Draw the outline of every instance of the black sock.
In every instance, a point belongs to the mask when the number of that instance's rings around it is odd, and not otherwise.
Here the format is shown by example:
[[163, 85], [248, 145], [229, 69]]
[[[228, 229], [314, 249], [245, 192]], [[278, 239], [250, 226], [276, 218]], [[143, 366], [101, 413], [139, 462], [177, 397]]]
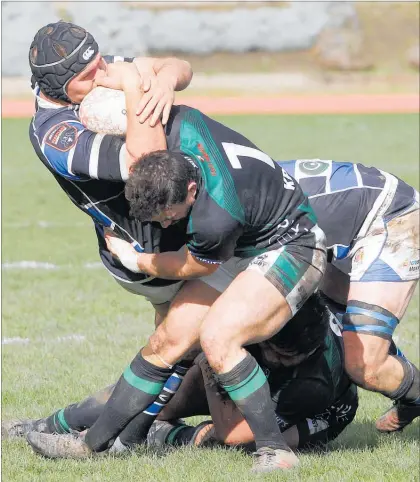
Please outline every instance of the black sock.
[[[48, 417], [46, 418], [46, 422], [48, 429], [48, 433], [55, 434], [63, 434], [70, 433], [71, 428], [68, 423], [64, 416], [64, 409], [60, 409]], [[74, 406], [75, 404], [68, 406], [67, 408]]]
[[106, 450], [109, 446], [132, 419], [150, 405], [157, 397], [161, 391], [166, 381], [172, 373], [172, 369], [160, 368], [146, 361], [139, 352], [120, 378], [111, 396], [98, 419], [88, 431], [84, 440], [93, 451], [101, 451]]
[[235, 403], [249, 425], [254, 435], [257, 449], [262, 447], [279, 448], [286, 450], [290, 450], [282, 435], [278, 426], [274, 409], [274, 404], [271, 398], [269, 387], [265, 376], [255, 359], [249, 354], [229, 372], [224, 374], [217, 375], [219, 382]]
[[191, 426], [187, 425], [182, 425], [173, 428], [172, 430], [168, 435], [166, 439], [166, 444], [175, 446], [186, 445], [190, 445], [192, 438], [195, 433], [196, 427]]
[[162, 390], [154, 402], [141, 413], [134, 418], [129, 423], [120, 434], [119, 438], [122, 444], [129, 447], [143, 442], [146, 440], [147, 434], [151, 426], [155, 419], [176, 393], [180, 386], [184, 376], [189, 368], [180, 364], [175, 366], [175, 370], [167, 380]]
[[75, 430], [80, 432], [92, 426], [96, 421], [102, 412], [107, 401], [111, 395], [115, 385], [111, 385], [85, 399], [78, 403], [67, 406], [62, 413], [62, 417], [58, 417], [59, 421], [64, 421], [71, 430]]
[[391, 393], [384, 393], [385, 395], [394, 400], [398, 400], [404, 403], [413, 404], [420, 404], [420, 374], [418, 368], [416, 367], [403, 356], [398, 356], [394, 355], [394, 358], [400, 362], [404, 371], [403, 379], [398, 389]]

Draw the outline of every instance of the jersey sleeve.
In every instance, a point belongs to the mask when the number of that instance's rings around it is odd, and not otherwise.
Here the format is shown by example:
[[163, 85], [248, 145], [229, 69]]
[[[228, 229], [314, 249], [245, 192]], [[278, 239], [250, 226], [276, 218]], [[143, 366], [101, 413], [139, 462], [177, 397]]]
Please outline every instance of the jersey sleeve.
[[41, 137], [41, 150], [51, 168], [63, 177], [74, 180], [100, 179], [110, 181], [125, 181], [128, 177], [128, 171], [126, 165], [126, 159], [127, 153], [124, 139], [117, 136], [98, 134], [85, 128], [75, 114], [74, 117], [66, 118], [51, 125]]
[[194, 206], [191, 212], [187, 232], [188, 239], [187, 243], [187, 247], [191, 254], [199, 260], [205, 262], [213, 264], [220, 264], [233, 257], [238, 238], [243, 234], [243, 226], [225, 211], [220, 209], [218, 205], [214, 204], [206, 209], [201, 208], [197, 210]]

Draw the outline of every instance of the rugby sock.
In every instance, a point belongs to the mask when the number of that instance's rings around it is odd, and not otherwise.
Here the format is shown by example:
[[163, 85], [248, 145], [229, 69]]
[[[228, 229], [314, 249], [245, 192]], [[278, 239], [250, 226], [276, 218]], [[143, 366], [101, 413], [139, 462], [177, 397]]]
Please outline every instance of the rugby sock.
[[274, 409], [274, 404], [271, 398], [268, 382], [261, 368], [253, 356], [247, 353], [246, 357], [229, 372], [224, 374], [218, 374], [217, 376], [219, 383], [238, 407], [253, 432], [257, 449], [262, 447], [279, 448], [286, 450], [290, 450], [282, 435], [278, 426]]
[[64, 413], [64, 409], [60, 409], [48, 417], [47, 416], [46, 422], [48, 429], [48, 433], [57, 434], [63, 434], [70, 433], [71, 428], [68, 424], [67, 420], [65, 418]]
[[174, 428], [170, 431], [165, 440], [166, 445], [178, 446], [181, 445], [186, 445], [190, 444], [192, 438], [195, 432], [195, 427], [191, 426], [185, 424], [185, 425], [174, 426]]
[[152, 424], [164, 407], [172, 398], [179, 388], [184, 377], [189, 368], [185, 363], [182, 365], [177, 365], [174, 372], [167, 380], [162, 390], [155, 401], [141, 413], [131, 420], [119, 436], [120, 442], [125, 446], [129, 447], [144, 442], [147, 436], [147, 434]]
[[398, 348], [393, 340], [391, 340], [391, 343], [389, 349], [389, 354], [391, 355], [395, 355], [404, 359], [407, 360], [407, 359], [401, 350]]
[[101, 413], [115, 386], [111, 385], [97, 392], [78, 403], [71, 404], [64, 408], [57, 411], [45, 419], [49, 432], [60, 434], [69, 433], [73, 430], [80, 432], [92, 426]]
[[98, 419], [86, 434], [85, 441], [90, 448], [94, 451], [102, 451], [107, 449], [114, 441], [117, 436], [128, 424], [132, 419], [152, 404], [160, 393], [166, 381], [174, 370], [156, 366], [146, 361], [139, 352], [120, 378], [111, 396]]
[[420, 374], [418, 368], [416, 367], [404, 357], [398, 356], [394, 356], [401, 364], [403, 366], [404, 374], [400, 387], [395, 391], [385, 395], [394, 400], [398, 400], [406, 404], [411, 404], [420, 405]]

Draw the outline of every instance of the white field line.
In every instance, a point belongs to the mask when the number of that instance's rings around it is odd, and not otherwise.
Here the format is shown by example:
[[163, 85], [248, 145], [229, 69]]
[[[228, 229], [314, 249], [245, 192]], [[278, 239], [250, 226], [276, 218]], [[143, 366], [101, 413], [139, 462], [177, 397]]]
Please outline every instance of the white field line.
[[5, 262], [1, 264], [2, 270], [40, 270], [38, 271], [47, 270], [54, 270], [80, 268], [89, 270], [96, 269], [105, 268], [101, 262], [88, 262], [81, 265], [57, 265], [52, 263], [35, 261], [16, 261], [14, 262]]
[[86, 222], [73, 222], [69, 223], [53, 222], [41, 220], [36, 222], [30, 222], [32, 221], [17, 223], [8, 223], [6, 222], [2, 224], [3, 229], [18, 229], [25, 228], [36, 227], [44, 229], [52, 228], [75, 227], [88, 227], [92, 226], [92, 223]]
[[73, 341], [82, 342], [87, 338], [83, 335], [77, 334], [71, 334], [63, 336], [54, 338], [38, 338], [34, 339], [17, 337], [3, 338], [1, 344], [4, 345], [26, 345], [32, 343], [57, 343]]

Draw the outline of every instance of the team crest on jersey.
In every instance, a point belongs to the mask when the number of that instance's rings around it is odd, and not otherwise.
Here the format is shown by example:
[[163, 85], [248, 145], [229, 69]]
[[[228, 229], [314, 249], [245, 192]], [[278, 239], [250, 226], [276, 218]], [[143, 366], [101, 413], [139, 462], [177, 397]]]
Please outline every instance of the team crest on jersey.
[[304, 161], [299, 160], [299, 170], [307, 175], [314, 176], [319, 175], [326, 171], [329, 167], [329, 163], [325, 161], [316, 159], [312, 160], [308, 160]]
[[61, 123], [61, 124], [54, 126], [47, 134], [45, 138], [45, 142], [52, 147], [63, 152], [70, 150], [76, 143], [77, 137], [77, 128], [67, 123]]

